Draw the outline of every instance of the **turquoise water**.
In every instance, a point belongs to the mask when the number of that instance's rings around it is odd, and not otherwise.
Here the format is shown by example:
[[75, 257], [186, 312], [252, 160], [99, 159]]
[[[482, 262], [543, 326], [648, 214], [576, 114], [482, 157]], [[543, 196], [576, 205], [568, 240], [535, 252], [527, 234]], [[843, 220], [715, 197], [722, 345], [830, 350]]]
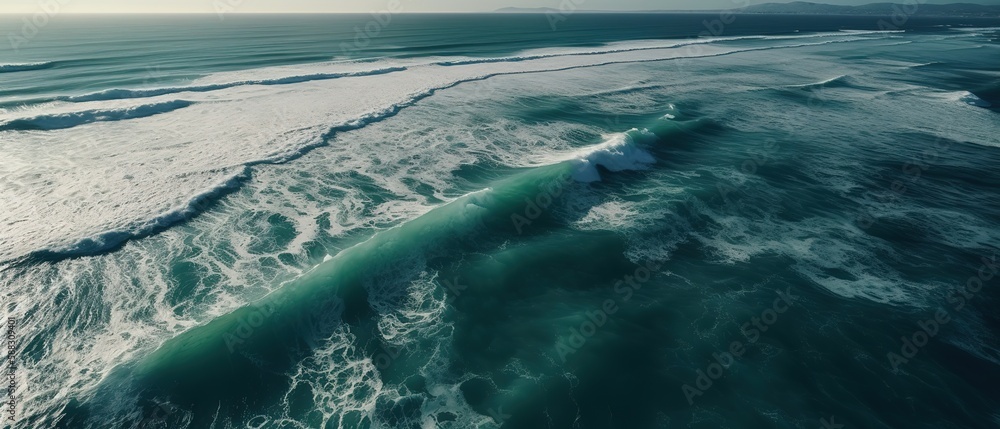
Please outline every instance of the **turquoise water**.
[[[290, 16], [56, 17], [27, 42], [0, 56], [0, 278], [4, 287], [4, 316], [17, 319], [15, 423], [8, 420], [9, 392], [4, 395], [4, 427], [113, 428], [816, 428], [990, 428], [1000, 424], [997, 267], [1000, 141], [1000, 20], [908, 18], [904, 29], [888, 31], [874, 17], [738, 16], [715, 35], [697, 37], [717, 15], [576, 15], [551, 28], [545, 16], [396, 15], [361, 44], [355, 30], [374, 22], [371, 16]], [[21, 30], [17, 17], [5, 17], [1, 29]]]

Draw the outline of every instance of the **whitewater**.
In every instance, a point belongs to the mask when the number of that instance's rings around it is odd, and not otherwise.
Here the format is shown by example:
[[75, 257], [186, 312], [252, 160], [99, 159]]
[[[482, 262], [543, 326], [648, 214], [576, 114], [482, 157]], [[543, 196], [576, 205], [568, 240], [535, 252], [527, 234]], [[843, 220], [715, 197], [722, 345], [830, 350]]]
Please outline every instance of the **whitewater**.
[[[642, 42], [635, 48], [618, 46], [599, 51], [530, 54], [489, 60], [463, 60], [446, 63], [403, 64], [371, 62], [315, 65], [253, 72], [265, 76], [285, 76], [201, 85], [198, 80], [188, 86], [145, 90], [113, 90], [68, 97], [62, 102], [41, 103], [42, 107], [17, 109], [0, 116], [0, 131], [21, 131], [14, 146], [6, 147], [9, 158], [2, 175], [10, 183], [30, 188], [31, 196], [8, 194], [4, 197], [14, 203], [1, 221], [19, 225], [14, 236], [0, 237], [3, 250], [0, 258], [8, 260], [40, 251], [59, 254], [90, 254], [116, 246], [126, 239], [156, 231], [191, 215], [203, 201], [225, 191], [247, 174], [246, 168], [257, 164], [286, 162], [323, 143], [331, 133], [360, 127], [387, 117], [433, 93], [466, 82], [513, 74], [549, 72], [601, 65], [707, 57], [759, 50], [795, 48], [865, 40], [862, 35], [887, 36], [886, 32], [804, 35], [797, 38], [820, 41], [743, 49], [711, 45], [712, 41], [662, 44], [659, 48]], [[25, 165], [52, 165], [71, 158], [76, 168], [55, 170], [59, 177]], [[109, 165], [106, 160], [136, 146], [143, 149], [129, 152], [125, 165]], [[49, 148], [51, 159], [37, 159], [37, 147]], [[90, 203], [85, 207], [67, 205], [66, 195], [76, 196], [73, 200]], [[228, 148], [212, 142], [242, 142], [239, 148]], [[68, 131], [43, 133], [23, 133], [32, 129]], [[73, 224], [62, 225], [49, 219], [71, 219]], [[97, 172], [129, 171], [119, 177]], [[362, 99], [356, 96], [357, 88], [367, 88]], [[204, 80], [220, 80], [217, 75]]]

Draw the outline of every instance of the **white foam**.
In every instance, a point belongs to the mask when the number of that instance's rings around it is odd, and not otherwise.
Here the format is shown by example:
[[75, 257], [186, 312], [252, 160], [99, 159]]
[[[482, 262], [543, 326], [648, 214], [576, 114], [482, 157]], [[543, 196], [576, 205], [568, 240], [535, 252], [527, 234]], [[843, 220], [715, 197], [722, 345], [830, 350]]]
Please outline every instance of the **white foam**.
[[815, 82], [803, 84], [787, 85], [787, 87], [792, 88], [799, 88], [820, 87], [836, 82], [845, 80], [850, 77], [847, 75], [838, 75], [833, 77], [825, 79]]
[[701, 207], [698, 215], [710, 218], [715, 227], [705, 232], [692, 234], [718, 262], [728, 264], [749, 263], [752, 258], [767, 255], [783, 255], [796, 262], [793, 269], [806, 279], [832, 293], [846, 298], [861, 299], [893, 305], [925, 306], [932, 291], [940, 284], [920, 284], [904, 280], [901, 275], [882, 261], [879, 255], [893, 254], [892, 248], [871, 240], [866, 233], [853, 226], [834, 219], [812, 218], [794, 223], [771, 219], [768, 213], [754, 214], [746, 213], [736, 216]]
[[[537, 60], [456, 66], [412, 66], [403, 71], [332, 79], [296, 81], [280, 85], [221, 85], [215, 90], [173, 93], [145, 98], [141, 103], [154, 104], [172, 101], [179, 96], [196, 103], [186, 108], [126, 121], [97, 122], [49, 132], [6, 132], [3, 145], [5, 162], [0, 168], [0, 198], [9, 201], [0, 223], [10, 226], [0, 231], [0, 261], [40, 249], [63, 251], [89, 251], [110, 246], [129, 236], [168, 226], [159, 222], [175, 220], [191, 212], [191, 202], [202, 195], [220, 192], [249, 165], [264, 162], [285, 162], [322, 143], [330, 129], [359, 127], [388, 116], [443, 88], [496, 75], [530, 73], [619, 63], [657, 61], [692, 55], [686, 50], [666, 48], [577, 56], [546, 57]], [[78, 111], [99, 111], [122, 107], [123, 100], [99, 100], [72, 104]], [[643, 160], [639, 153], [624, 166], [621, 159], [592, 159], [612, 169], [630, 167]], [[697, 53], [702, 56], [722, 55], [741, 51], [707, 44]], [[68, 109], [64, 103], [56, 105], [62, 115]], [[105, 246], [94, 246], [86, 242], [105, 242]], [[274, 70], [267, 70], [267, 79], [273, 78]], [[783, 48], [779, 45], [752, 50]]]
[[[406, 264], [408, 273], [401, 276], [399, 272], [379, 277], [383, 280], [369, 286], [369, 301], [378, 313], [380, 339], [388, 345], [373, 358], [358, 346], [358, 340], [347, 325], [340, 325], [333, 336], [321, 344], [310, 357], [297, 364], [291, 375], [292, 382], [283, 400], [285, 415], [277, 418], [285, 423], [301, 421], [301, 416], [290, 415], [292, 399], [304, 391], [311, 397], [314, 408], [311, 412], [320, 414], [323, 427], [346, 427], [347, 418], [362, 419], [377, 428], [405, 426], [436, 427], [441, 414], [447, 412], [457, 420], [450, 423], [453, 427], [496, 427], [490, 417], [477, 414], [465, 401], [459, 386], [470, 377], [452, 377], [449, 370], [452, 353], [452, 324], [444, 315], [446, 293], [439, 283], [436, 273], [425, 271], [421, 261], [415, 260]], [[398, 373], [395, 367], [416, 367], [415, 375], [421, 376], [426, 383], [426, 390], [412, 391], [397, 377], [390, 377], [387, 373]], [[387, 406], [407, 399], [421, 402], [420, 410], [412, 415], [386, 416]], [[252, 419], [263, 427], [275, 422], [273, 416], [261, 415]], [[399, 281], [410, 284], [400, 288]]]
[[598, 230], [602, 229], [615, 230], [619, 230], [627, 228], [636, 224], [637, 220], [643, 216], [634, 203], [630, 203], [622, 201], [610, 201], [590, 208], [585, 217], [575, 223], [576, 227], [587, 230]]
[[[71, 260], [59, 265], [40, 265], [16, 277], [13, 271], [0, 272], [0, 281], [6, 284], [16, 306], [11, 314], [5, 312], [11, 308], [9, 301], [3, 308], [4, 315], [18, 318], [18, 332], [26, 338], [32, 333], [41, 332], [49, 333], [44, 360], [27, 359], [20, 362], [20, 408], [35, 417], [44, 416], [51, 423], [70, 399], [80, 399], [81, 392], [88, 392], [100, 382], [107, 370], [130, 361], [151, 345], [150, 339], [169, 337], [195, 325], [195, 321], [177, 315], [167, 299], [169, 288], [163, 267], [155, 263], [151, 254], [136, 251], [117, 260], [106, 260], [97, 268], [88, 260]], [[86, 317], [67, 317], [66, 307], [56, 297], [72, 298], [77, 306], [74, 311], [82, 315], [99, 314], [100, 324]], [[38, 296], [45, 296], [51, 299], [34, 299]], [[39, 427], [50, 427], [42, 423]]]
[[981, 32], [1000, 31], [1000, 27], [954, 27], [950, 29], [953, 30], [963, 32], [967, 32], [976, 33]]
[[992, 104], [980, 98], [971, 92], [966, 91], [957, 94], [958, 100], [972, 106], [981, 107], [987, 108], [992, 106]]
[[641, 134], [645, 136], [652, 136], [647, 130], [640, 131], [634, 129], [632, 132], [619, 134], [610, 138], [605, 142], [593, 148], [588, 148], [577, 160], [577, 165], [573, 174], [573, 179], [582, 182], [592, 182], [601, 180], [597, 165], [614, 172], [629, 170], [642, 170], [657, 161], [647, 152], [636, 145], [634, 134]]

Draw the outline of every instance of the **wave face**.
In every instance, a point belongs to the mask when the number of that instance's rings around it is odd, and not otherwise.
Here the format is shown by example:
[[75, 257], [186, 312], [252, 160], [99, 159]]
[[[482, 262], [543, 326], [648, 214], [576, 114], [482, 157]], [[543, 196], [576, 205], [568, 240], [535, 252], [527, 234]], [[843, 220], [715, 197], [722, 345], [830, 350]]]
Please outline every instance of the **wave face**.
[[960, 94], [959, 100], [969, 105], [979, 107], [985, 107], [987, 108], [992, 106], [992, 104], [982, 99], [976, 95], [970, 92], [966, 91]]
[[34, 63], [8, 64], [0, 64], [0, 73], [6, 73], [30, 71], [43, 70], [53, 67], [56, 64], [52, 62], [38, 62]]
[[121, 121], [131, 119], [142, 118], [164, 113], [187, 107], [194, 103], [182, 100], [175, 100], [166, 102], [142, 105], [119, 109], [94, 110], [66, 113], [54, 113], [25, 118], [13, 119], [0, 123], [0, 131], [21, 130], [54, 130], [70, 128], [94, 122], [111, 121]]
[[[880, 31], [872, 17], [739, 16], [718, 35], [694, 38], [719, 15], [574, 15], [552, 28], [545, 16], [393, 16], [391, 26], [362, 46], [333, 28], [362, 28], [372, 17], [209, 17], [93, 17], [49, 26], [45, 36], [81, 42], [54, 56], [49, 42], [22, 46], [25, 58], [55, 58], [59, 67], [3, 74], [0, 109], [0, 277], [6, 296], [0, 317], [17, 319], [17, 426], [71, 429], [118, 427], [530, 428], [539, 427], [820, 427], [831, 420], [846, 427], [992, 428], [1000, 400], [991, 381], [1000, 369], [995, 313], [1000, 183], [996, 99], [997, 31], [978, 19], [975, 32], [935, 26], [967, 22], [911, 16], [906, 31]], [[942, 310], [947, 317], [915, 352], [907, 348]], [[109, 34], [82, 31], [98, 24]]]

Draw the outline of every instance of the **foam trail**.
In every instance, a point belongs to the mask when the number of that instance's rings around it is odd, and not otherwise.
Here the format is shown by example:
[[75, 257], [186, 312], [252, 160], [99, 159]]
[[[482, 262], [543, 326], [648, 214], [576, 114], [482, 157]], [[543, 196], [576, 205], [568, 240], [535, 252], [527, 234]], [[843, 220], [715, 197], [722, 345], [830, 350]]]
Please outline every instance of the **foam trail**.
[[209, 92], [241, 86], [254, 85], [286, 85], [321, 80], [326, 80], [351, 77], [367, 76], [397, 72], [406, 70], [406, 67], [391, 67], [366, 71], [335, 73], [321, 73], [305, 75], [284, 77], [271, 79], [251, 80], [205, 85], [186, 86], [144, 89], [114, 89], [76, 96], [66, 96], [55, 98], [60, 101], [80, 102], [152, 97], [170, 94], [188, 92]]
[[845, 86], [850, 84], [849, 75], [840, 75], [831, 78], [816, 82], [803, 84], [791, 85], [786, 86], [789, 88], [802, 88], [806, 89], [823, 87], [834, 86]]

